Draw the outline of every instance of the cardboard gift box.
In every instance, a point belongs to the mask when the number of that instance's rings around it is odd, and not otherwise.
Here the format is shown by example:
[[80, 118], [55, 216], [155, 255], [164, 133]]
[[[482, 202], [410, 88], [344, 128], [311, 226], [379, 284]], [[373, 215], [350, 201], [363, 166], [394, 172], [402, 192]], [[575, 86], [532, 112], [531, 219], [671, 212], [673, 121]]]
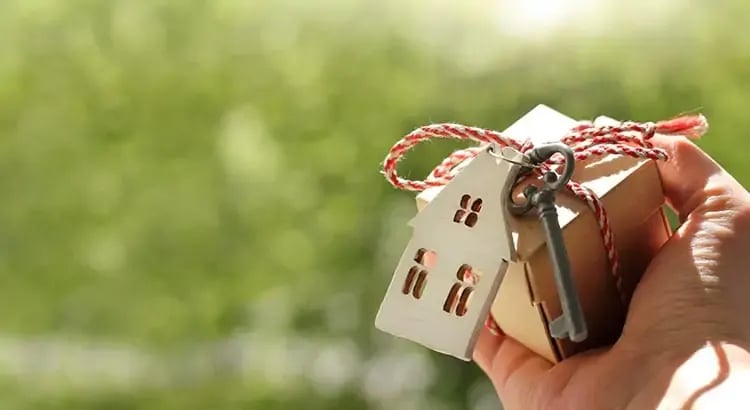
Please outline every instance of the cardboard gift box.
[[[503, 332], [553, 363], [583, 351], [612, 344], [620, 335], [627, 310], [627, 301], [650, 261], [671, 235], [670, 227], [663, 208], [665, 200], [658, 170], [653, 160], [639, 159], [617, 155], [607, 155], [577, 162], [573, 180], [592, 190], [601, 200], [608, 216], [619, 260], [619, 274], [622, 280], [619, 291], [609, 264], [599, 227], [593, 213], [583, 201], [566, 191], [557, 193], [557, 211], [571, 265], [573, 277], [588, 328], [588, 337], [581, 343], [551, 337], [548, 328], [550, 322], [561, 314], [561, 306], [541, 224], [534, 214], [511, 218], [510, 225], [518, 260], [510, 263], [491, 308], [492, 315]], [[557, 141], [575, 125], [577, 121], [540, 104], [504, 131], [504, 135], [521, 140], [529, 138], [535, 144]], [[420, 212], [443, 187], [426, 189], [417, 196], [417, 207]], [[598, 126], [618, 123], [612, 119], [601, 117], [594, 122]]]

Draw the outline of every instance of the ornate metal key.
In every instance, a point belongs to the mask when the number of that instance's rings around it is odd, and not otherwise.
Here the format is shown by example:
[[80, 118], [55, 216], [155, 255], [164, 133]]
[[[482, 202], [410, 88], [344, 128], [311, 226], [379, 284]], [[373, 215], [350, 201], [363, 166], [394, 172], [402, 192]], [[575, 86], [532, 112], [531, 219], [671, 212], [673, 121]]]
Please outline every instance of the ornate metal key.
[[[579, 342], [585, 340], [587, 336], [587, 328], [577, 291], [572, 276], [571, 269], [555, 205], [555, 192], [565, 186], [572, 176], [574, 169], [574, 155], [568, 146], [560, 143], [554, 143], [538, 147], [529, 154], [529, 158], [532, 165], [540, 164], [556, 153], [562, 154], [565, 158], [565, 164], [560, 176], [552, 171], [545, 173], [543, 187], [527, 186], [523, 192], [527, 202], [520, 204], [509, 201], [510, 211], [516, 215], [525, 214], [533, 208], [537, 209], [538, 215], [546, 235], [547, 245], [556, 280], [558, 292], [562, 310], [562, 315], [551, 322], [549, 326], [550, 334], [557, 339], [568, 337], [572, 342]], [[527, 167], [526, 172], [532, 169]]]

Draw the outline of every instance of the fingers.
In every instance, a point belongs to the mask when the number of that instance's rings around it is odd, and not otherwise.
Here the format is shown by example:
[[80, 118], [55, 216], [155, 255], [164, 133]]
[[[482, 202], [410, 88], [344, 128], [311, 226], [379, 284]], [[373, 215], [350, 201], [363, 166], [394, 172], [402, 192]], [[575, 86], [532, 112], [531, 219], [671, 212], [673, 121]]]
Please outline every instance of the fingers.
[[492, 363], [502, 343], [506, 338], [504, 335], [499, 335], [493, 334], [488, 328], [483, 327], [480, 333], [474, 352], [474, 360], [481, 369], [492, 379]]
[[535, 389], [547, 371], [551, 368], [552, 364], [529, 350], [514, 340], [506, 336], [495, 336], [487, 329], [483, 329], [480, 335], [475, 352], [474, 359], [479, 366], [490, 378], [506, 408], [512, 409], [523, 408], [533, 408], [531, 404], [538, 400], [540, 390]]
[[670, 204], [680, 216], [681, 220], [685, 220], [697, 207], [707, 202], [714, 196], [729, 196], [735, 198], [739, 201], [747, 201], [747, 191], [713, 159], [692, 142], [682, 137], [656, 135], [652, 140], [654, 145], [667, 151], [670, 156], [669, 160], [658, 162], [666, 197]]

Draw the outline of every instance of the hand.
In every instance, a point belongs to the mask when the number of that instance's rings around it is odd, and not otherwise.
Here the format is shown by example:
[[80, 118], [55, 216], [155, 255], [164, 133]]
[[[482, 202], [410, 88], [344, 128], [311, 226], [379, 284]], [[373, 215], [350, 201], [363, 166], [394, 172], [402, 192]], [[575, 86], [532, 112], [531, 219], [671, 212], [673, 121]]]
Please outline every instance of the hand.
[[[650, 264], [633, 296], [622, 335], [614, 346], [581, 354], [554, 365], [531, 352], [507, 336], [494, 336], [485, 329], [480, 336], [474, 356], [476, 362], [491, 379], [506, 409], [602, 409], [701, 408], [702, 404], [727, 410], [731, 404], [747, 407], [750, 397], [750, 378], [750, 286], [750, 194], [705, 153], [688, 140], [656, 136], [652, 142], [670, 153], [670, 160], [659, 164], [668, 204], [680, 215], [682, 224]], [[738, 390], [744, 397], [719, 405], [716, 401], [729, 394], [725, 390], [742, 385]]]

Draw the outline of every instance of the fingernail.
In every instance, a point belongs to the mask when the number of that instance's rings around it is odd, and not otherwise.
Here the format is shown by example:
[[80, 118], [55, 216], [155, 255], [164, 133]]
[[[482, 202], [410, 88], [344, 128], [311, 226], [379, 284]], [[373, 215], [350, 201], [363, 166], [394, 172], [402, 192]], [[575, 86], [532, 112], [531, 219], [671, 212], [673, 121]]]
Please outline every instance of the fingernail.
[[503, 336], [504, 334], [491, 315], [488, 317], [485, 322], [485, 326], [493, 336]]

